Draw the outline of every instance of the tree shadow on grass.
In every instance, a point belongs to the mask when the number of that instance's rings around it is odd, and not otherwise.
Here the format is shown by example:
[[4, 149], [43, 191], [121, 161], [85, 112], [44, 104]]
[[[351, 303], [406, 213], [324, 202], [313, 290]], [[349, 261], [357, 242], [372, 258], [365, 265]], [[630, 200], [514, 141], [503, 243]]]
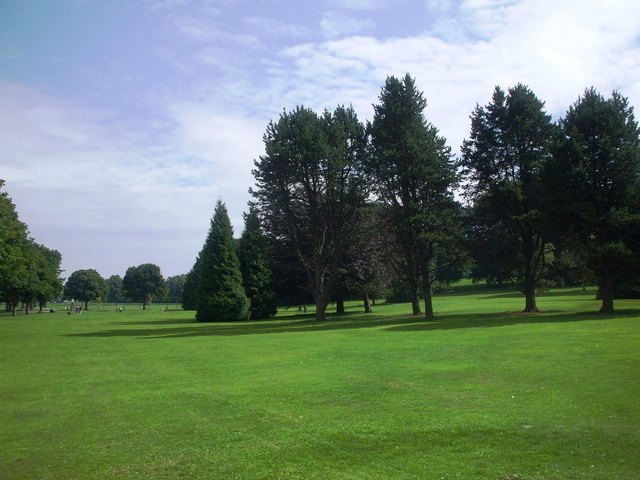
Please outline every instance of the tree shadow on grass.
[[[126, 328], [64, 335], [71, 337], [134, 337], [144, 339], [179, 338], [206, 336], [233, 336], [263, 334], [297, 333], [378, 328], [385, 332], [410, 332], [438, 330], [499, 327], [520, 324], [534, 324], [605, 320], [640, 316], [640, 309], [620, 310], [614, 315], [601, 314], [596, 312], [574, 312], [552, 311], [535, 314], [508, 312], [497, 313], [444, 315], [432, 321], [426, 321], [421, 317], [414, 317], [409, 315], [379, 316], [362, 314], [357, 318], [346, 318], [336, 315], [323, 322], [317, 322], [311, 318], [261, 321], [230, 323], [200, 323], [175, 320], [176, 325], [184, 325], [168, 328]], [[152, 322], [139, 323], [152, 326], [159, 324]]]
[[[540, 299], [555, 297], [568, 296], [592, 297], [590, 298], [595, 299], [596, 292], [592, 289], [583, 290], [582, 288], [577, 288], [574, 290], [556, 290], [537, 294], [535, 298]], [[484, 300], [507, 298], [520, 298], [525, 299], [524, 294], [518, 291], [498, 293], [491, 295], [484, 295], [478, 299]]]
[[[159, 320], [144, 320], [115, 322], [109, 322], [108, 325], [126, 325], [135, 326], [168, 325], [231, 325], [235, 326], [244, 325], [258, 325], [262, 323], [267, 323], [277, 321], [290, 321], [304, 320], [305, 323], [314, 320], [316, 314], [312, 313], [304, 313], [289, 315], [284, 315], [275, 319], [269, 319], [253, 320], [249, 322], [226, 323], [204, 322], [205, 323], [198, 322], [193, 318], [175, 318]], [[364, 315], [364, 313], [354, 311], [352, 312], [346, 312], [342, 314], [326, 314], [329, 318], [333, 317], [333, 321], [339, 321], [346, 317], [350, 317], [358, 315]]]
[[640, 309], [618, 310], [615, 314], [604, 314], [597, 312], [572, 312], [553, 310], [537, 313], [509, 312], [474, 315], [449, 315], [438, 318], [432, 322], [423, 322], [412, 325], [400, 325], [388, 328], [387, 331], [416, 331], [439, 330], [470, 328], [483, 328], [509, 326], [521, 324], [553, 324], [586, 321], [603, 321], [622, 318], [640, 317]]

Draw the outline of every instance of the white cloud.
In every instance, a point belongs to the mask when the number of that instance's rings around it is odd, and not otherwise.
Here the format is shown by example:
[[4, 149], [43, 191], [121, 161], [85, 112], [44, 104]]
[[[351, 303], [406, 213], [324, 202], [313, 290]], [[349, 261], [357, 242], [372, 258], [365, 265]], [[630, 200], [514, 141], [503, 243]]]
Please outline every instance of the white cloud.
[[[468, 13], [465, 28], [482, 33], [482, 38], [466, 37], [464, 41], [448, 42], [430, 35], [383, 40], [360, 36], [286, 49], [282, 52], [297, 68], [290, 74], [292, 90], [287, 93], [290, 98], [313, 98], [316, 104], [322, 104], [350, 90], [356, 80], [360, 92], [367, 92], [371, 102], [375, 102], [385, 77], [390, 74], [399, 75], [409, 72], [417, 79], [429, 102], [427, 116], [449, 140], [455, 151], [468, 133], [469, 123], [468, 118], [475, 104], [488, 102], [495, 84], [508, 88], [519, 82], [527, 84], [547, 105], [548, 111], [558, 116], [591, 84], [606, 93], [617, 87], [634, 102], [640, 101], [639, 93], [640, 49], [637, 39], [640, 4], [617, 1], [613, 3], [583, 2], [578, 9], [573, 2], [545, 0], [506, 1], [469, 0], [460, 7]], [[361, 116], [370, 114], [371, 109], [360, 107]]]
[[164, 131], [147, 131], [140, 125], [123, 125], [105, 113], [87, 110], [18, 84], [0, 84], [0, 135], [4, 140], [0, 146], [0, 156], [12, 160], [3, 167], [2, 176], [23, 220], [31, 227], [32, 235], [39, 241], [62, 252], [66, 275], [79, 268], [95, 268], [105, 275], [117, 273], [122, 275], [128, 266], [149, 261], [160, 265], [167, 276], [188, 271], [204, 240], [216, 200], [220, 196], [227, 204], [239, 234], [251, 179], [252, 160], [260, 154], [263, 124], [199, 105], [181, 104], [170, 105], [167, 111], [167, 120], [159, 123]]
[[212, 20], [206, 17], [178, 16], [171, 18], [175, 30], [189, 40], [202, 43], [211, 43], [227, 45], [234, 45], [246, 48], [257, 48], [261, 46], [260, 42], [257, 36], [249, 34], [230, 32], [220, 27], [218, 22]]
[[358, 33], [375, 28], [375, 22], [371, 19], [362, 19], [345, 15], [338, 12], [332, 11], [326, 13], [320, 23], [320, 26], [323, 33], [327, 38], [335, 38]]
[[251, 27], [258, 28], [272, 35], [277, 35], [294, 37], [305, 37], [309, 35], [309, 29], [299, 24], [289, 23], [277, 19], [266, 17], [257, 17], [248, 17], [243, 20], [243, 23]]

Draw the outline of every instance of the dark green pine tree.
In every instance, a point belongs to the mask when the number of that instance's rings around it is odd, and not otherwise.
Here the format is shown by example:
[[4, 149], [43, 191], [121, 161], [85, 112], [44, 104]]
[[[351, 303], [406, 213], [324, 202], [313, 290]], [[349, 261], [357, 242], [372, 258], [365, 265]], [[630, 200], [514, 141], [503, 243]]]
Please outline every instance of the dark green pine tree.
[[379, 104], [374, 106], [374, 118], [369, 128], [371, 139], [370, 154], [367, 159], [369, 175], [376, 195], [395, 237], [392, 241], [397, 247], [404, 276], [409, 286], [413, 315], [420, 314], [419, 292], [423, 295], [426, 320], [434, 317], [431, 295], [432, 286], [452, 263], [444, 258], [452, 258], [463, 252], [458, 245], [461, 235], [459, 204], [455, 201], [453, 193], [458, 181], [453, 160], [445, 139], [439, 135], [436, 127], [427, 121], [424, 113], [427, 103], [423, 93], [418, 90], [414, 79], [407, 74], [404, 78], [389, 77], [382, 90]]
[[491, 102], [485, 107], [477, 106], [472, 115], [470, 138], [463, 143], [461, 166], [467, 179], [467, 195], [474, 202], [472, 227], [470, 237], [473, 241], [474, 256], [479, 268], [474, 275], [490, 280], [509, 280], [525, 294], [525, 312], [538, 312], [535, 295], [552, 257], [552, 250], [545, 230], [544, 187], [541, 180], [541, 172], [551, 155], [550, 151], [553, 129], [551, 118], [544, 110], [544, 105], [527, 86], [518, 84], [506, 93], [496, 86]]
[[269, 242], [262, 230], [256, 207], [251, 207], [248, 213], [244, 215], [245, 223], [245, 229], [240, 239], [238, 252], [240, 261], [240, 265], [245, 292], [250, 301], [250, 319], [264, 319], [277, 314], [276, 299], [272, 286], [272, 277]]
[[200, 256], [199, 277], [196, 291], [197, 296], [196, 319], [201, 322], [218, 322], [246, 320], [249, 314], [249, 302], [243, 289], [241, 272], [231, 225], [226, 207], [222, 201], [218, 200], [212, 221], [210, 230]]
[[564, 244], [569, 246], [598, 277], [603, 313], [614, 313], [614, 293], [616, 285], [624, 281], [632, 281], [640, 276], [640, 129], [627, 99], [616, 91], [607, 99], [591, 88], [572, 106], [560, 123], [561, 133], [556, 142], [553, 160], [547, 171], [549, 193], [553, 202], [557, 207], [554, 219], [562, 234]]

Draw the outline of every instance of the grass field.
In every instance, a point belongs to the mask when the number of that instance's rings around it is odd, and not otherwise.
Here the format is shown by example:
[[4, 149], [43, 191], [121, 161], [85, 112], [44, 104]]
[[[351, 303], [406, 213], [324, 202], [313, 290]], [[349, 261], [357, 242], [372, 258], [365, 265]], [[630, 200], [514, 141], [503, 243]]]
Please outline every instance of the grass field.
[[557, 290], [538, 299], [544, 314], [522, 315], [523, 299], [516, 294], [467, 286], [433, 300], [438, 320], [429, 322], [407, 316], [408, 305], [381, 305], [365, 316], [354, 305], [344, 316], [330, 316], [328, 322], [314, 323], [313, 313], [283, 312], [273, 321], [234, 324], [196, 324], [192, 312], [166, 311], [155, 305], [147, 312], [132, 307], [123, 312], [90, 310], [77, 317], [60, 312], [13, 317], [0, 316], [0, 479], [407, 479], [640, 479], [640, 301], [616, 301], [617, 316], [599, 316], [593, 291]]

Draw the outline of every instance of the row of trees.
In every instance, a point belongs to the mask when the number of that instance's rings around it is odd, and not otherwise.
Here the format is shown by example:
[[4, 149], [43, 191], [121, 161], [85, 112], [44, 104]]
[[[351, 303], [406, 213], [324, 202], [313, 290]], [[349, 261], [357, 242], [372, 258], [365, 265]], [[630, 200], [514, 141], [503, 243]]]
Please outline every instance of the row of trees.
[[59, 295], [62, 289], [62, 281], [60, 277], [61, 256], [59, 252], [38, 243], [30, 237], [26, 224], [20, 221], [14, 204], [6, 192], [1, 190], [4, 186], [4, 181], [0, 179], [0, 300], [6, 303], [6, 309], [16, 315], [18, 305], [22, 303], [26, 314], [39, 302], [40, 312], [45, 307], [47, 302]]
[[[371, 299], [382, 293], [411, 302], [413, 315], [422, 314], [421, 297], [426, 319], [434, 317], [431, 296], [434, 288], [467, 275], [493, 283], [511, 283], [524, 293], [526, 312], [537, 312], [536, 291], [551, 277], [598, 280], [603, 312], [612, 312], [615, 290], [622, 283], [637, 283], [640, 272], [640, 132], [627, 99], [615, 92], [607, 99], [593, 89], [588, 89], [555, 124], [531, 89], [519, 84], [505, 92], [497, 86], [489, 103], [472, 111], [470, 137], [463, 142], [460, 158], [455, 158], [438, 129], [425, 119], [426, 100], [409, 74], [402, 78], [389, 77], [383, 87], [371, 122], [361, 123], [352, 108], [341, 107], [319, 114], [305, 107], [283, 112], [276, 122], [270, 122], [264, 136], [265, 154], [255, 161], [253, 197], [240, 241], [235, 240], [225, 205], [218, 201], [204, 245], [189, 274], [163, 280], [159, 267], [149, 263], [128, 269], [124, 279], [114, 275], [105, 281], [92, 269], [73, 272], [66, 284], [66, 296], [84, 300], [140, 300], [144, 307], [152, 298], [182, 301], [185, 309], [195, 309], [198, 321], [217, 321], [267, 317], [275, 313], [276, 298], [288, 305], [315, 302], [317, 319], [323, 319], [330, 300], [342, 311], [345, 297], [361, 296], [368, 311]], [[45, 301], [60, 290], [59, 254], [30, 240], [9, 198], [2, 192], [0, 238], [0, 295], [14, 310], [19, 302]]]
[[129, 301], [140, 301], [144, 310], [149, 303], [156, 301], [165, 301], [175, 303], [180, 303], [185, 275], [170, 277], [165, 281], [161, 273], [160, 267], [150, 262], [136, 266], [128, 267], [123, 279], [118, 275], [113, 275], [105, 280], [95, 269], [85, 269], [74, 271], [67, 280], [64, 289], [64, 296], [68, 299], [73, 299], [84, 302], [84, 308], [88, 309], [88, 302], [92, 301], [118, 303]]
[[[16, 315], [20, 303], [23, 307], [26, 315], [37, 303], [41, 312], [50, 301], [64, 298], [84, 301], [86, 310], [89, 301], [99, 301], [122, 302], [126, 300], [143, 302], [143, 309], [152, 299], [169, 301], [177, 303], [181, 301], [185, 275], [168, 278], [165, 282], [157, 265], [145, 264], [129, 268], [123, 278], [115, 275], [106, 280], [94, 269], [79, 270], [72, 273], [65, 283], [61, 277], [61, 254], [57, 251], [40, 244], [30, 237], [27, 225], [20, 221], [16, 208], [6, 191], [0, 191], [0, 300], [6, 304], [6, 310]], [[4, 181], [0, 179], [0, 189], [4, 188]]]
[[435, 285], [455, 279], [464, 273], [492, 282], [510, 282], [525, 294], [525, 312], [537, 312], [536, 292], [556, 265], [556, 274], [572, 263], [599, 281], [603, 312], [613, 312], [614, 285], [621, 280], [637, 278], [640, 268], [638, 245], [640, 218], [640, 150], [638, 126], [627, 100], [617, 92], [607, 99], [593, 89], [588, 89], [556, 124], [544, 110], [544, 103], [528, 88], [520, 83], [506, 92], [497, 87], [489, 104], [473, 110], [470, 136], [463, 144], [461, 158], [454, 158], [445, 140], [425, 117], [426, 100], [409, 75], [401, 79], [389, 77], [382, 89], [372, 122], [362, 125], [352, 108], [341, 107], [320, 115], [303, 106], [281, 114], [277, 122], [270, 122], [264, 135], [265, 153], [255, 163], [254, 214], [258, 215], [270, 244], [278, 282], [304, 284], [316, 305], [316, 318], [322, 320], [330, 298], [339, 303], [345, 292], [359, 293], [365, 298], [389, 278], [405, 290], [415, 315], [421, 314], [420, 295], [423, 299], [425, 318], [433, 318], [431, 294]]
[[465, 192], [471, 203], [470, 243], [476, 251], [474, 277], [510, 280], [524, 292], [526, 300], [525, 312], [537, 311], [535, 296], [536, 289], [554, 261], [567, 265], [567, 257], [592, 273], [599, 283], [603, 312], [614, 312], [614, 286], [621, 281], [637, 281], [640, 270], [639, 230], [640, 226], [640, 145], [638, 125], [626, 98], [615, 91], [607, 100], [593, 88], [587, 90], [555, 125], [544, 111], [544, 105], [526, 86], [518, 85], [506, 93], [496, 87], [490, 103], [484, 107], [478, 106], [473, 113], [470, 139], [464, 142], [460, 165], [467, 181]]

